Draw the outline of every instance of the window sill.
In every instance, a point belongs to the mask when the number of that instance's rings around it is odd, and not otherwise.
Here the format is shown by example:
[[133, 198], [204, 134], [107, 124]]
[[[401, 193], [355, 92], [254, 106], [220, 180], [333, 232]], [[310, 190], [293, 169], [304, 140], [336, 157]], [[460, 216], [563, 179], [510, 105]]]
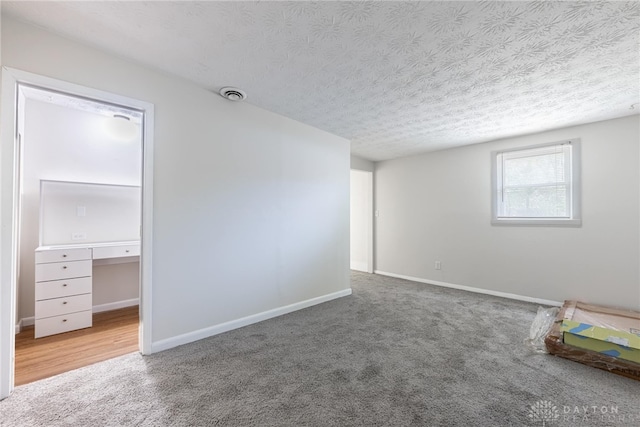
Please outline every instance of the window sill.
[[491, 222], [492, 225], [509, 226], [513, 225], [516, 226], [520, 225], [531, 226], [556, 226], [577, 227], [581, 227], [582, 223], [581, 219], [550, 219], [544, 218], [540, 219], [526, 218], [493, 218]]

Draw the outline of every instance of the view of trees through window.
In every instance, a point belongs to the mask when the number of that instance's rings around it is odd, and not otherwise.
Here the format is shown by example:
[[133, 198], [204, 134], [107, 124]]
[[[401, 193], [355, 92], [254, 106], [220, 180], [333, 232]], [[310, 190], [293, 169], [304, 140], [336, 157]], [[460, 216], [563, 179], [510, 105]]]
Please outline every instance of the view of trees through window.
[[561, 150], [557, 152], [525, 155], [529, 153], [519, 153], [526, 156], [507, 159], [503, 160], [503, 191], [502, 198], [503, 210], [502, 215], [506, 217], [569, 217], [568, 195], [569, 185], [566, 179], [565, 162], [565, 153]]

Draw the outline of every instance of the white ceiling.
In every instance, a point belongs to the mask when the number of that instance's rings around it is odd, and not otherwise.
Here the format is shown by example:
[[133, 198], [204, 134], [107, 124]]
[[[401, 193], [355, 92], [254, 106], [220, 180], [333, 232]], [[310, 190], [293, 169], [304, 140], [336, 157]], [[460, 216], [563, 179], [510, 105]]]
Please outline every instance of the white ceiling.
[[21, 92], [26, 98], [41, 102], [48, 103], [75, 110], [101, 115], [107, 117], [112, 117], [115, 115], [122, 115], [128, 117], [133, 123], [140, 124], [143, 116], [141, 112], [124, 107], [70, 95], [42, 89], [37, 87], [22, 85], [20, 88]]
[[352, 153], [374, 161], [639, 113], [640, 93], [640, 2], [184, 2], [3, 2], [1, 12], [191, 80], [213, 91], [232, 84], [245, 90], [251, 103], [352, 140]]

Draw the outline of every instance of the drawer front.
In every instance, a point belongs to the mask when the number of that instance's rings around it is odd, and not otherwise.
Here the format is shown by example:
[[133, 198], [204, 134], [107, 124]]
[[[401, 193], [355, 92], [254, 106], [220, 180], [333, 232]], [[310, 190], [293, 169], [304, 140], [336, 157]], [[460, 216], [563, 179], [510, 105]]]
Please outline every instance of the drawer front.
[[92, 326], [92, 314], [91, 310], [43, 319], [35, 319], [35, 338], [38, 338], [46, 336], [70, 331], [85, 328]]
[[101, 247], [97, 247], [93, 248], [93, 259], [103, 259], [123, 257], [136, 256], [140, 256], [140, 244], [132, 244], [130, 245], [107, 246]]
[[36, 301], [35, 306], [35, 315], [36, 319], [39, 319], [87, 310], [92, 310], [92, 293], [52, 299], [39, 301]]
[[76, 248], [74, 249], [63, 249], [47, 250], [35, 251], [35, 260], [36, 264], [45, 263], [59, 262], [83, 260], [91, 259], [91, 248]]
[[92, 293], [92, 277], [81, 277], [83, 278], [78, 278], [58, 280], [42, 282], [37, 282], [35, 288], [35, 295], [36, 301], [82, 294]]
[[92, 260], [84, 260], [82, 261], [61, 262], [42, 264], [36, 264], [35, 278], [36, 282], [81, 277], [88, 277], [92, 275]]

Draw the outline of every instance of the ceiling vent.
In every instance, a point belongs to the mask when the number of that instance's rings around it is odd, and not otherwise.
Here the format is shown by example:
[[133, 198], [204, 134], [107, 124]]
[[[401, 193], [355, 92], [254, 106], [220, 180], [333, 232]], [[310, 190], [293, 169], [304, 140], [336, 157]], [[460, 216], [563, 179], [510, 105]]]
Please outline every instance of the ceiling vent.
[[220, 95], [227, 99], [231, 101], [243, 101], [247, 96], [245, 92], [237, 88], [233, 87], [223, 87], [220, 91]]

